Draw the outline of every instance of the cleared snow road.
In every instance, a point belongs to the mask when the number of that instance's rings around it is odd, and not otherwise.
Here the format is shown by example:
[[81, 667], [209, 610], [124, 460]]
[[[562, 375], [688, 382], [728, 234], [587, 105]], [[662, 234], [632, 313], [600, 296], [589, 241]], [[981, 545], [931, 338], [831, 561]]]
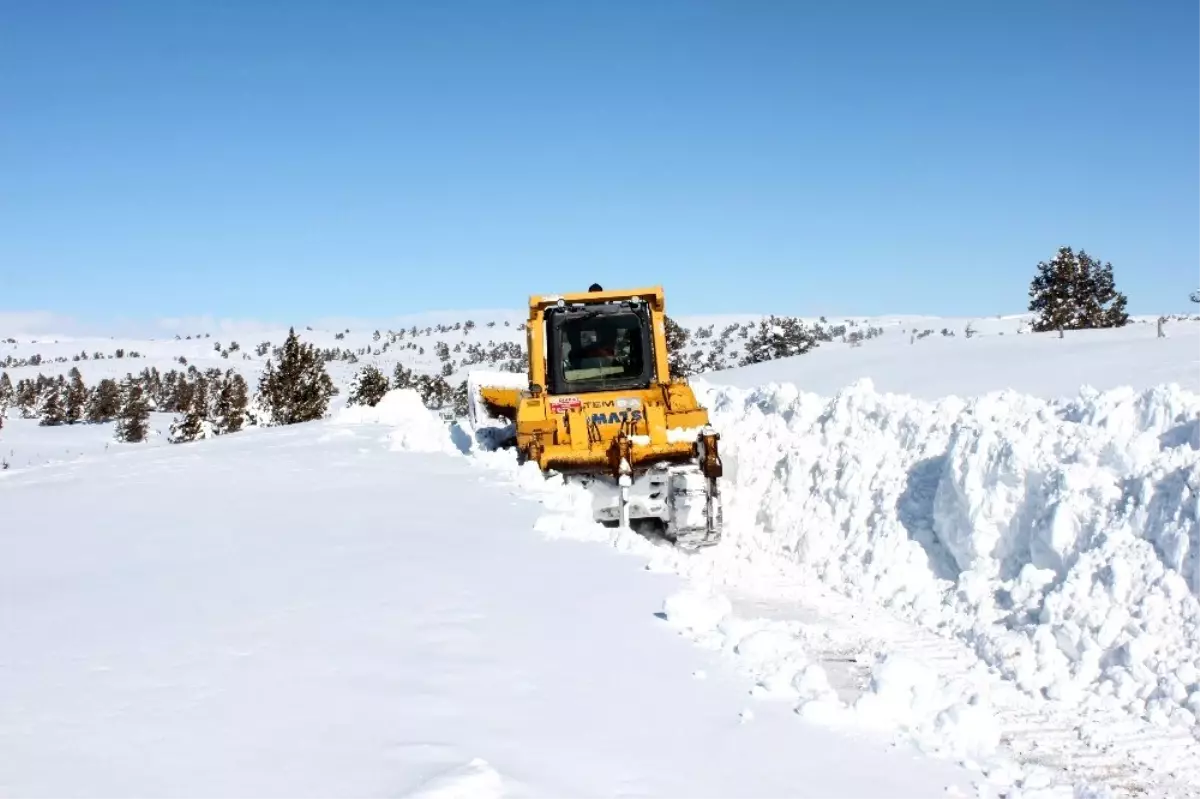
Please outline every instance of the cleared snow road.
[[939, 796], [950, 782], [969, 786], [967, 772], [871, 741], [839, 737], [779, 707], [754, 703], [755, 716], [746, 722], [738, 714], [753, 704], [747, 684], [717, 658], [674, 634], [655, 614], [677, 578], [640, 572], [613, 550], [568, 541], [547, 542], [530, 530], [539, 508], [487, 483], [463, 459], [386, 451], [380, 427], [322, 425], [255, 431], [196, 444], [117, 453], [70, 464], [4, 473], [0, 486], [0, 793], [7, 795], [400, 795], [449, 781], [476, 780], [474, 795], [642, 795]]

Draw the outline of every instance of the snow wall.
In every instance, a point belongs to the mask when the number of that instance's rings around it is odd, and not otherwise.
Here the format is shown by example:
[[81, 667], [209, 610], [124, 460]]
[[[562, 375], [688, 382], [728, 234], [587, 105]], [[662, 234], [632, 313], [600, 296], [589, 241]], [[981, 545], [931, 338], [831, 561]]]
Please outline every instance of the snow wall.
[[[1200, 701], [1200, 395], [1169, 384], [1145, 391], [1084, 392], [1072, 400], [1050, 401], [1012, 392], [929, 401], [878, 392], [864, 379], [830, 398], [800, 391], [789, 383], [746, 390], [695, 384], [721, 433], [725, 470], [725, 536], [721, 545], [695, 556], [654, 548], [674, 569], [713, 584], [744, 585], [766, 570], [799, 585], [819, 584], [851, 598], [877, 605], [969, 645], [981, 659], [1028, 693], [1100, 710], [1120, 710], [1165, 725], [1196, 728]], [[492, 451], [475, 439], [449, 444], [457, 428], [424, 408], [414, 391], [392, 391], [376, 408], [345, 409], [337, 420], [344, 424], [383, 423], [395, 449], [465, 453], [512, 476], [524, 494], [536, 495], [548, 510], [538, 527], [547, 536], [610, 536], [591, 522], [587, 495], [543, 478], [532, 463], [518, 468], [508, 452]], [[635, 539], [622, 545], [644, 551]]]
[[771, 385], [751, 390], [696, 385], [721, 433], [726, 471], [726, 532], [712, 576], [748, 560], [781, 564], [800, 581], [816, 581], [849, 596], [882, 605], [931, 628], [964, 640], [987, 662], [1028, 692], [1100, 708], [1121, 709], [1163, 723], [1193, 726], [1200, 711], [1200, 395], [1169, 384], [1145, 391], [1084, 392], [1070, 401], [1049, 401], [1010, 392], [932, 402], [879, 392], [864, 379], [831, 398], [801, 392], [791, 385]]

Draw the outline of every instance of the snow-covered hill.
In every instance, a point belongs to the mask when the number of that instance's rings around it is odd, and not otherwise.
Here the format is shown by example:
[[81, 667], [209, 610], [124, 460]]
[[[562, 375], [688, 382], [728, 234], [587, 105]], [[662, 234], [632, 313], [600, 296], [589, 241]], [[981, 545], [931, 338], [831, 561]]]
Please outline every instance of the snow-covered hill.
[[[901, 317], [859, 321], [884, 332], [859, 341], [834, 339], [799, 357], [705, 373], [694, 379], [724, 438], [727, 535], [721, 547], [695, 555], [590, 524], [586, 498], [473, 443], [462, 424], [443, 421], [408, 392], [394, 392], [376, 409], [334, 407], [331, 420], [285, 428], [254, 429], [192, 444], [114, 444], [105, 425], [44, 426], [12, 417], [0, 432], [0, 454], [17, 452], [0, 478], [0, 603], [0, 639], [9, 642], [0, 671], [0, 739], [16, 757], [0, 763], [0, 792], [398, 793], [475, 785], [478, 795], [937, 795], [950, 783], [1006, 796], [1200, 796], [1200, 321], [1172, 320], [1161, 339], [1150, 317], [1120, 330], [1028, 334], [1022, 317], [954, 321]], [[207, 339], [116, 342], [167, 366], [179, 355], [255, 372], [263, 361], [223, 357]], [[77, 365], [89, 381], [139, 362], [108, 359], [46, 364], [57, 346], [68, 359], [81, 342], [8, 344], [15, 358], [43, 349], [41, 365], [8, 367], [14, 378]], [[520, 331], [478, 321], [474, 329], [419, 335], [426, 352], [479, 335], [519, 342]], [[374, 335], [300, 330], [323, 347], [369, 347]], [[892, 758], [877, 746], [881, 736], [947, 760]], [[371, 358], [417, 364], [421, 354], [394, 344]], [[692, 337], [704, 360], [725, 327], [714, 320], [714, 337]], [[333, 361], [345, 386], [357, 365]], [[695, 646], [680, 650], [668, 628]]]
[[[50, 381], [77, 369], [86, 387], [94, 392], [105, 379], [119, 382], [128, 376], [144, 380], [153, 403], [150, 444], [163, 443], [173, 420], [182, 414], [170, 383], [205, 375], [210, 381], [232, 369], [243, 376], [253, 391], [264, 368], [289, 334], [289, 329], [250, 324], [223, 323], [215, 333], [196, 324], [195, 329], [155, 338], [9, 334], [0, 329], [0, 371], [14, 387], [23, 381]], [[391, 379], [397, 366], [430, 378], [424, 397], [430, 407], [452, 409], [454, 388], [461, 388], [472, 369], [523, 371], [525, 363], [524, 317], [518, 312], [476, 311], [445, 311], [384, 321], [331, 320], [294, 327], [301, 340], [318, 348], [339, 394], [330, 403], [331, 414], [346, 403], [354, 378], [369, 364]], [[861, 346], [925, 331], [964, 329], [969, 323], [984, 329], [1020, 330], [1025, 317], [979, 320], [918, 317], [885, 317], [874, 319], [805, 319], [806, 323], [827, 331], [827, 340], [818, 344], [823, 353], [846, 353]], [[706, 374], [734, 367], [746, 358], [745, 344], [758, 330], [763, 317], [748, 315], [679, 317], [684, 334], [683, 360], [690, 374]], [[27, 425], [7, 437], [8, 450], [0, 449], [0, 462], [25, 466], [75, 455], [69, 443], [75, 438], [51, 432], [33, 438]], [[29, 419], [42, 417], [43, 390], [28, 407], [10, 399], [9, 418]], [[85, 448], [113, 443], [92, 429], [77, 438]]]
[[1149, 319], [1118, 329], [1065, 332], [1061, 338], [1057, 333], [1021, 334], [1019, 324], [987, 326], [978, 320], [968, 322], [981, 332], [971, 335], [916, 337], [939, 323], [933, 320], [906, 326], [856, 347], [821, 346], [802, 357], [772, 361], [704, 376], [710, 382], [747, 388], [772, 383], [793, 383], [804, 390], [830, 396], [858, 379], [871, 379], [878, 390], [935, 399], [952, 394], [968, 396], [1005, 389], [1046, 397], [1072, 396], [1085, 387], [1104, 389], [1132, 386], [1140, 389], [1173, 381], [1191, 390], [1200, 390], [1200, 319], [1175, 320], [1164, 324], [1165, 338], [1158, 338], [1157, 325]]
[[[1154, 380], [1139, 361], [1144, 354], [1159, 355], [1164, 347], [1182, 358], [1190, 358], [1200, 316], [1167, 322], [1168, 339], [1157, 341], [1156, 316], [1135, 317], [1125, 329], [1071, 334], [1069, 345], [1055, 341], [1056, 335], [1030, 334], [1029, 314], [975, 318], [912, 316], [801, 319], [825, 335], [801, 363], [768, 362], [745, 368], [747, 342], [757, 333], [764, 318], [750, 315], [679, 317], [684, 333], [683, 361], [690, 375], [719, 375], [722, 382], [744, 386], [783, 379], [827, 393], [859, 377], [872, 377], [880, 388], [934, 397], [947, 392], [971, 393], [1002, 386], [1039, 391], [1053, 378], [1056, 393], [1071, 393], [1088, 380], [1093, 385], [1117, 385], [1129, 368]], [[435, 408], [476, 368], [521, 371], [524, 365], [524, 319], [517, 312], [445, 312], [374, 323], [332, 320], [345, 327], [296, 326], [300, 340], [319, 349], [339, 394], [331, 403], [331, 412], [343, 405], [356, 374], [369, 364], [391, 377], [397, 365], [444, 382], [445, 393], [426, 399]], [[103, 380], [154, 373], [156, 380], [175, 371], [179, 375], [238, 371], [253, 390], [263, 369], [288, 336], [288, 329], [226, 323], [224, 333], [198, 329], [161, 338], [25, 335], [0, 331], [0, 370], [12, 382], [61, 377], [77, 368], [90, 389]], [[940, 367], [942, 358], [988, 359], [990, 369], [970, 369], [970, 379]], [[155, 431], [164, 435], [176, 410], [165, 396], [156, 398], [166, 415], [156, 418]], [[1112, 368], [1100, 373], [1089, 365], [1099, 358], [1112, 359]]]

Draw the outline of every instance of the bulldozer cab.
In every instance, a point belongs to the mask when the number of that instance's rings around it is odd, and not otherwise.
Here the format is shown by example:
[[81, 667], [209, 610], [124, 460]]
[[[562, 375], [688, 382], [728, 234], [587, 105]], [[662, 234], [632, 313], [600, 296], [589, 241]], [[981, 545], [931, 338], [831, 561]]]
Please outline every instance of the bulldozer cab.
[[589, 291], [559, 295], [531, 296], [528, 325], [529, 379], [531, 385], [551, 396], [590, 394], [601, 392], [644, 391], [659, 383], [670, 382], [665, 347], [663, 292], [660, 286], [630, 290], [605, 290], [594, 284]]
[[552, 307], [547, 313], [548, 387], [551, 394], [574, 394], [601, 391], [643, 389], [648, 388], [654, 380], [651, 337], [651, 323], [645, 308], [622, 303], [604, 305]]

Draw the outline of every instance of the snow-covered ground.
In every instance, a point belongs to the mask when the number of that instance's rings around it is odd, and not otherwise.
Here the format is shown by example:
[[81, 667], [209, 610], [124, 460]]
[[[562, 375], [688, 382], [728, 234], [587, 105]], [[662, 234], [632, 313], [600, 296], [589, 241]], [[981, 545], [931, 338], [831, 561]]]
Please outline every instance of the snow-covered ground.
[[968, 397], [1004, 389], [1044, 397], [1070, 396], [1087, 385], [1098, 390], [1131, 386], [1142, 388], [1173, 382], [1193, 391], [1200, 391], [1200, 320], [1173, 321], [1164, 325], [1165, 338], [1157, 338], [1157, 325], [1147, 320], [1118, 329], [1064, 332], [1062, 339], [1057, 333], [1017, 333], [1018, 325], [976, 320], [969, 322], [981, 332], [969, 338], [963, 335], [914, 338], [913, 331], [932, 329], [939, 322], [908, 324], [906, 333], [895, 330], [855, 347], [823, 345], [800, 358], [771, 361], [705, 376], [709, 382], [751, 388], [775, 382], [792, 383], [802, 390], [830, 396], [858, 379], [870, 379], [878, 390], [930, 399], [953, 395]]
[[533, 533], [541, 508], [490, 475], [493, 465], [460, 456], [442, 422], [399, 394], [375, 413], [349, 412], [329, 422], [248, 432], [186, 445], [122, 449], [57, 467], [9, 471], [0, 481], [0, 753], [0, 793], [12, 796], [120, 795], [193, 796], [732, 796], [737, 795], [936, 796], [950, 784], [969, 789], [969, 775], [947, 762], [923, 761], [879, 738], [832, 736], [783, 710], [757, 708], [741, 680], [719, 662], [667, 634], [657, 614], [679, 580], [644, 575], [618, 554], [590, 546], [548, 543]]
[[[8, 419], [0, 443], [16, 464], [0, 475], [0, 641], [0, 749], [0, 793], [391, 793], [476, 781], [480, 794], [940, 795], [950, 783], [986, 796], [1200, 795], [1200, 322], [1172, 321], [1163, 340], [1150, 322], [1117, 330], [1031, 335], [1015, 317], [970, 321], [975, 335], [913, 337], [940, 321], [899, 317], [861, 346], [831, 342], [802, 357], [702, 375], [696, 382], [722, 433], [726, 465], [726, 541], [697, 556], [589, 523], [585, 498], [514, 464], [509, 454], [472, 447], [468, 430], [442, 423], [402, 393], [376, 411], [334, 409], [334, 419], [293, 428], [256, 430], [188, 445], [115, 445], [101, 427], [38, 428], [33, 420]], [[929, 754], [918, 759], [879, 747], [891, 739]], [[87, 373], [116, 359], [77, 364]]]

